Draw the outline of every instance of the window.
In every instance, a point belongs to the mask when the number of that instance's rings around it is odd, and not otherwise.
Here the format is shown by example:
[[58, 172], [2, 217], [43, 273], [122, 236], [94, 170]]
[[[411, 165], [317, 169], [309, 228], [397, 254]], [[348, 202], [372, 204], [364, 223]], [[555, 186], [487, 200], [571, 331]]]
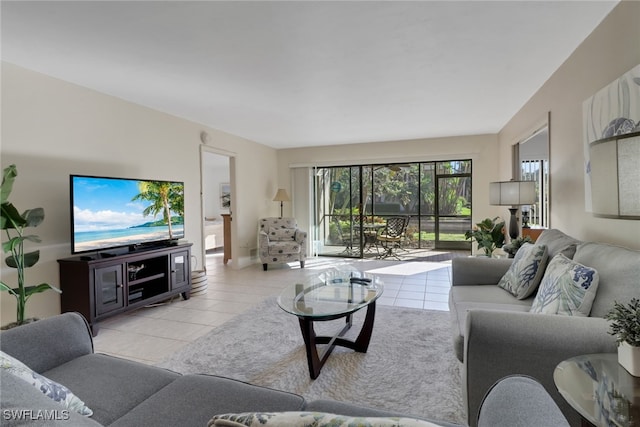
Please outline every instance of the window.
[[374, 232], [376, 224], [383, 224], [390, 216], [407, 216], [409, 221], [405, 236], [404, 247], [414, 249], [470, 249], [470, 242], [464, 238], [464, 232], [471, 227], [471, 159], [445, 161], [322, 167], [315, 170], [315, 211], [318, 247], [316, 252], [321, 255], [334, 255], [360, 257], [367, 255], [370, 232]]

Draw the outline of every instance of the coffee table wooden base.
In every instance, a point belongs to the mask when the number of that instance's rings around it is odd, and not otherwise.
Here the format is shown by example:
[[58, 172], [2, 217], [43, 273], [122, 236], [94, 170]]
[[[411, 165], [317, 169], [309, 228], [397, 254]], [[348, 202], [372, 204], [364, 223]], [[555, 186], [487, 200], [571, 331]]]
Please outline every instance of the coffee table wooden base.
[[[339, 346], [352, 349], [357, 352], [366, 353], [369, 345], [373, 328], [375, 316], [375, 300], [367, 305], [367, 311], [361, 331], [355, 341], [353, 341], [342, 338], [352, 325], [352, 313], [335, 317], [319, 319], [315, 319], [307, 317], [300, 317], [299, 321], [305, 345], [310, 375], [311, 379], [316, 379], [319, 375], [322, 368], [335, 346]], [[333, 337], [327, 336], [316, 336], [313, 324], [316, 321], [321, 321], [334, 320], [345, 316], [346, 322], [345, 326]], [[328, 344], [321, 356], [318, 353], [317, 344]]]

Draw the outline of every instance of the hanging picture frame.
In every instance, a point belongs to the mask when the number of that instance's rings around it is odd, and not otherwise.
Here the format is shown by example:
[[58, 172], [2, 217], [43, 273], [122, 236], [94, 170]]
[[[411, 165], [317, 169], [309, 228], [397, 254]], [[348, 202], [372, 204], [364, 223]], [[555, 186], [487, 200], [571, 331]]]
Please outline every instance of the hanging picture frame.
[[220, 205], [222, 209], [230, 209], [231, 204], [230, 183], [221, 183], [220, 186]]

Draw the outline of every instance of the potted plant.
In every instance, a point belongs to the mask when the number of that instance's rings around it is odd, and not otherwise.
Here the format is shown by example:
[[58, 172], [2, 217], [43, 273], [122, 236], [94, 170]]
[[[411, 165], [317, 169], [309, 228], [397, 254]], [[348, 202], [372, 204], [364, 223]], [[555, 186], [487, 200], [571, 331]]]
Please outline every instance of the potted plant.
[[500, 217], [496, 217], [493, 219], [488, 218], [476, 224], [472, 230], [465, 231], [465, 239], [475, 239], [479, 249], [483, 250], [486, 256], [491, 257], [496, 248], [500, 248], [504, 245], [505, 239], [504, 228], [505, 230], [505, 222]]
[[612, 321], [611, 327], [609, 333], [615, 336], [618, 346], [618, 359], [620, 364], [632, 375], [637, 377], [640, 376], [640, 299], [634, 297], [627, 306], [617, 302], [614, 303], [614, 307], [605, 315], [605, 319]]
[[514, 239], [513, 238], [509, 244], [503, 246], [504, 251], [509, 254], [509, 258], [513, 258], [520, 248], [526, 243], [535, 243], [529, 236], [521, 236]]
[[28, 300], [33, 294], [42, 292], [51, 289], [61, 294], [59, 289], [45, 283], [33, 286], [25, 286], [25, 269], [31, 267], [39, 261], [39, 250], [24, 253], [24, 241], [41, 242], [37, 235], [25, 235], [25, 228], [30, 227], [36, 227], [44, 220], [44, 208], [29, 209], [20, 214], [13, 204], [8, 201], [17, 173], [16, 165], [11, 165], [4, 169], [0, 197], [1, 207], [0, 228], [5, 231], [8, 240], [2, 244], [3, 251], [10, 254], [4, 259], [7, 266], [17, 269], [17, 288], [12, 288], [0, 280], [0, 290], [6, 291], [17, 299], [17, 322], [6, 326], [9, 327], [16, 326], [25, 323], [25, 307]]

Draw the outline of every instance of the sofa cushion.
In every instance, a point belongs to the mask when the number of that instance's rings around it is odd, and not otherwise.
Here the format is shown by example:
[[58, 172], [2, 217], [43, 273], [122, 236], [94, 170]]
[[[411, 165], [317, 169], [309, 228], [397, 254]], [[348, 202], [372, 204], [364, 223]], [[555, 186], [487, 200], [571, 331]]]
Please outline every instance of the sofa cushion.
[[[0, 349], [21, 361], [35, 371], [41, 373], [81, 356], [93, 353], [93, 344], [90, 331], [87, 322], [79, 313], [68, 312], [60, 315], [47, 318], [7, 330], [2, 331], [0, 335]], [[34, 348], [44, 349], [42, 351], [33, 351]]]
[[543, 245], [547, 246], [549, 259], [551, 259], [559, 253], [561, 253], [571, 260], [574, 256], [577, 245], [582, 242], [556, 229], [547, 229], [541, 233], [535, 243], [537, 245]]
[[597, 294], [591, 312], [591, 316], [603, 317], [612, 308], [615, 301], [627, 302], [640, 294], [640, 251], [620, 247], [601, 243], [588, 242], [579, 245], [573, 260], [594, 268], [599, 272], [599, 282]]
[[269, 237], [270, 241], [290, 241], [294, 240], [295, 236], [296, 228], [279, 228], [271, 227], [269, 230]]
[[279, 241], [270, 243], [268, 249], [268, 254], [274, 256], [290, 254], [296, 254], [300, 253], [301, 247], [299, 243], [290, 239], [286, 241]]
[[4, 370], [0, 370], [0, 383], [2, 387], [2, 395], [0, 401], [0, 409], [2, 416], [0, 423], [3, 427], [25, 426], [39, 425], [51, 427], [90, 427], [101, 426], [95, 420], [64, 408], [28, 383]]
[[562, 254], [558, 254], [550, 261], [532, 305], [531, 312], [536, 313], [582, 316], [588, 316], [590, 312], [598, 287], [599, 278], [596, 270], [569, 259]]
[[44, 373], [47, 377], [65, 384], [82, 398], [94, 412], [93, 419], [103, 424], [108, 425], [125, 414], [157, 392], [181, 376], [177, 373], [136, 362], [101, 354], [91, 354], [77, 358]]
[[470, 285], [468, 286], [453, 286], [450, 291], [449, 298], [449, 304], [452, 326], [454, 348], [457, 358], [461, 361], [463, 360], [464, 340], [467, 312], [472, 309], [498, 310], [528, 312], [534, 299], [531, 297], [521, 300], [519, 300], [503, 289], [495, 285]]
[[547, 260], [547, 249], [546, 245], [534, 245], [526, 242], [517, 252], [509, 269], [498, 283], [498, 286], [506, 290], [519, 299], [525, 299], [534, 293], [537, 288], [544, 273]]
[[208, 422], [214, 415], [222, 413], [255, 411], [257, 407], [265, 411], [295, 411], [302, 410], [305, 402], [303, 397], [294, 394], [253, 385], [239, 381], [222, 377], [207, 375], [184, 375], [161, 390], [116, 421], [111, 427], [122, 426], [150, 427], [199, 426], [206, 426]]
[[49, 379], [44, 376], [33, 371], [23, 363], [15, 358], [1, 351], [0, 352], [0, 368], [9, 372], [32, 386], [37, 390], [64, 407], [85, 416], [91, 416], [93, 412], [84, 402], [65, 386]]
[[348, 427], [352, 426], [373, 427], [438, 427], [437, 425], [427, 421], [404, 417], [356, 417], [320, 412], [307, 412], [294, 411], [290, 412], [257, 412], [217, 415], [209, 422], [208, 426], [233, 427], [254, 427], [267, 426], [290, 427], [305, 427], [309, 426], [320, 427]]

